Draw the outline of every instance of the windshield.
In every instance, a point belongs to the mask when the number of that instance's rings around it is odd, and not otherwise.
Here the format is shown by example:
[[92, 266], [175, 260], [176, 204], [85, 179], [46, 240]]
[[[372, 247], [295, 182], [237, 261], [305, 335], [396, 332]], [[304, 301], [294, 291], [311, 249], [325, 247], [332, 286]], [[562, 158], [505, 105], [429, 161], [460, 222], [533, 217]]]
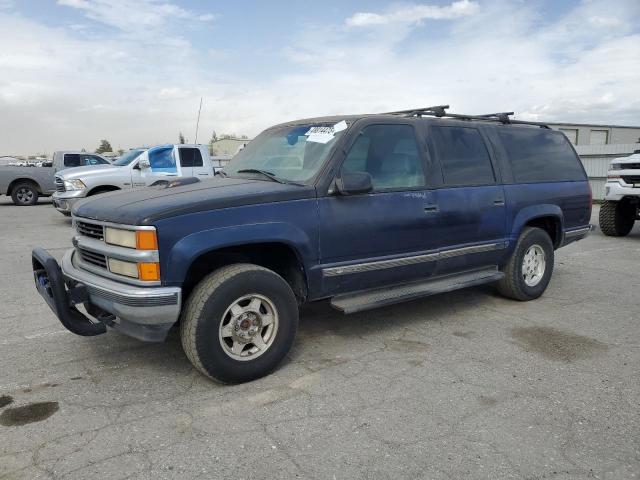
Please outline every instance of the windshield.
[[343, 120], [337, 124], [308, 124], [273, 128], [262, 133], [235, 156], [222, 171], [229, 176], [244, 176], [248, 175], [257, 178], [266, 178], [255, 172], [243, 172], [243, 170], [261, 170], [267, 172], [282, 181], [299, 182], [304, 182], [312, 178], [320, 169], [332, 148], [348, 126]]
[[128, 165], [140, 155], [145, 150], [141, 149], [131, 150], [123, 154], [117, 161], [113, 162], [113, 165], [120, 166], [124, 166]]

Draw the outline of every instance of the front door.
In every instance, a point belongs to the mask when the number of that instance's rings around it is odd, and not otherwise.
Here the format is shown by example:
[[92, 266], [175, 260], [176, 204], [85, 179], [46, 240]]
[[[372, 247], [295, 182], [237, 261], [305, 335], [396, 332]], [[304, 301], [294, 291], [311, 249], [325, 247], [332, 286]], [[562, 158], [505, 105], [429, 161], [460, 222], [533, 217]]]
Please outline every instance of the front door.
[[430, 232], [433, 222], [425, 212], [425, 206], [431, 202], [432, 193], [427, 189], [425, 158], [420, 152], [413, 125], [407, 124], [367, 125], [356, 138], [345, 157], [341, 172], [365, 172], [371, 175], [374, 190], [370, 193], [346, 196], [334, 194], [319, 199], [320, 235], [320, 253], [324, 294], [328, 295], [339, 289], [341, 293], [430, 276], [436, 266], [429, 251], [437, 245]]

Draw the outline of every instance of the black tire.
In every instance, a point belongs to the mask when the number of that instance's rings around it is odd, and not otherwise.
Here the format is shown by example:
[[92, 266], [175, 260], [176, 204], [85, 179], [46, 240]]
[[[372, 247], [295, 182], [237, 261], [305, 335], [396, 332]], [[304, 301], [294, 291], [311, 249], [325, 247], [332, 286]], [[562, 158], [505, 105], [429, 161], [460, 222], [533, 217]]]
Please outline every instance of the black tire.
[[[276, 368], [291, 348], [298, 325], [298, 306], [294, 293], [284, 279], [272, 271], [253, 264], [235, 264], [220, 268], [207, 276], [196, 286], [186, 303], [181, 319], [180, 330], [182, 345], [187, 356], [193, 365], [206, 376], [224, 383], [237, 383], [249, 381], [266, 375]], [[222, 325], [229, 314], [228, 310], [238, 299], [252, 295], [259, 295], [269, 300], [275, 310], [275, 332], [267, 348], [255, 358], [244, 360], [236, 360], [223, 348]], [[250, 350], [258, 347], [249, 342], [245, 346]], [[236, 339], [230, 338], [226, 341], [235, 343]]]
[[636, 207], [628, 202], [623, 201], [604, 201], [601, 206], [599, 214], [599, 222], [600, 228], [604, 235], [619, 237], [628, 235], [632, 229], [637, 215]]
[[[520, 301], [527, 301], [535, 299], [541, 296], [547, 288], [553, 271], [554, 263], [554, 248], [550, 237], [547, 232], [539, 228], [531, 227], [525, 227], [522, 232], [519, 238], [515, 249], [503, 270], [505, 277], [497, 283], [498, 290], [503, 296]], [[523, 263], [525, 255], [533, 245], [539, 246], [544, 253], [545, 269], [538, 283], [532, 286], [527, 284], [523, 275]]]
[[37, 187], [34, 183], [26, 181], [25, 182], [21, 182], [14, 186], [11, 191], [11, 197], [14, 204], [20, 206], [30, 206], [35, 205], [38, 201], [39, 195]]

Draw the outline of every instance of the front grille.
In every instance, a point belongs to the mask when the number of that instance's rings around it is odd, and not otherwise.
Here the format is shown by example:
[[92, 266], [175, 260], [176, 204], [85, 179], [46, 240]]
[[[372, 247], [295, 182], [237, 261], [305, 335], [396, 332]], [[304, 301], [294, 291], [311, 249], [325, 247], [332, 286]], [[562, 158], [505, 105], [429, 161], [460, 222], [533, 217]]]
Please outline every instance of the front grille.
[[85, 236], [101, 240], [105, 239], [104, 238], [104, 227], [101, 225], [89, 223], [81, 221], [76, 221], [76, 229], [79, 234]]
[[622, 176], [622, 179], [628, 184], [640, 184], [640, 175], [636, 175], [632, 176]]
[[55, 177], [55, 187], [57, 192], [64, 193], [66, 190], [64, 183], [64, 181], [59, 177]]
[[82, 248], [78, 248], [77, 250], [79, 254], [82, 261], [101, 268], [107, 269], [107, 260], [105, 255], [93, 252]]
[[613, 168], [615, 170], [633, 170], [640, 169], [640, 163], [623, 163], [621, 164], [615, 164]]

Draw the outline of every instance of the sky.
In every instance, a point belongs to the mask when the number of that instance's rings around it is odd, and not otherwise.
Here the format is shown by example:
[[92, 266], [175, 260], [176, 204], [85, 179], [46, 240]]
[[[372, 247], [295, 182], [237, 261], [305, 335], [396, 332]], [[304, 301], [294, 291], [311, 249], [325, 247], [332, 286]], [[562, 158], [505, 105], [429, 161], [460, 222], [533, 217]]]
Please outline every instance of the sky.
[[380, 112], [449, 103], [452, 112], [475, 113], [515, 110], [517, 118], [545, 121], [640, 125], [640, 0], [455, 0], [403, 2], [380, 0], [267, 1], [125, 0], [0, 0], [0, 155], [46, 153], [61, 149], [95, 149], [104, 137], [116, 149], [177, 141], [181, 131], [190, 142], [196, 141], [196, 120], [201, 97], [203, 101], [197, 141], [206, 144], [213, 132], [253, 136], [274, 123], [313, 116]]

